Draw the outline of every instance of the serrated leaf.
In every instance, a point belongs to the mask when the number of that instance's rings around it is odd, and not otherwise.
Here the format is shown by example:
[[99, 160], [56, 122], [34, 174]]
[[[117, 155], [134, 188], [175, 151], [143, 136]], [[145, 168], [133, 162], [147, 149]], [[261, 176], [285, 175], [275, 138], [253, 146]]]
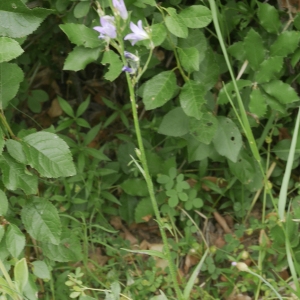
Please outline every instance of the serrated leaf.
[[31, 262], [31, 263], [33, 267], [33, 274], [37, 277], [43, 279], [49, 280], [51, 279], [51, 275], [49, 269], [47, 265], [44, 261], [33, 261], [35, 262]]
[[206, 103], [206, 101], [204, 97], [206, 93], [204, 86], [199, 83], [198, 83], [194, 81], [190, 80], [186, 82], [182, 88], [179, 96], [181, 108], [182, 108], [186, 115], [193, 117], [199, 120], [200, 120], [203, 114], [201, 111], [201, 107]]
[[239, 42], [236, 42], [230, 46], [229, 46], [227, 50], [229, 54], [235, 58], [240, 61], [244, 61], [245, 59], [245, 54], [246, 56], [244, 45], [245, 44], [241, 41], [237, 41]]
[[242, 142], [242, 138], [239, 130], [235, 124], [231, 119], [224, 117], [217, 117], [219, 125], [215, 135], [213, 139], [213, 143], [217, 152], [221, 155], [226, 157], [233, 162], [236, 162], [243, 143]]
[[202, 62], [200, 64], [199, 71], [197, 71], [193, 72], [193, 79], [198, 82], [203, 86], [204, 86], [206, 91], [210, 90], [216, 84], [219, 79], [220, 71], [219, 65], [213, 52], [209, 47], [203, 54], [204, 54]]
[[165, 21], [167, 27], [170, 32], [176, 36], [182, 38], [186, 38], [188, 35], [188, 29], [183, 19], [177, 14], [175, 9], [171, 7], [170, 7], [166, 9], [168, 11], [169, 15], [166, 16]]
[[153, 24], [151, 27], [151, 35], [152, 41], [154, 45], [154, 46], [158, 46], [162, 44], [165, 39], [167, 35], [166, 27], [161, 23], [156, 23], [158, 24]]
[[149, 194], [146, 182], [144, 179], [138, 178], [130, 178], [126, 180], [119, 186], [124, 190], [124, 192], [127, 194], [133, 196], [138, 196], [142, 197], [150, 195]]
[[201, 28], [205, 27], [211, 22], [212, 18], [211, 11], [206, 7], [202, 5], [192, 5], [182, 10], [179, 15], [183, 20], [186, 26], [190, 28]]
[[0, 216], [5, 216], [7, 212], [8, 208], [8, 201], [5, 193], [1, 190], [0, 191]]
[[161, 123], [158, 129], [158, 133], [170, 136], [179, 137], [177, 136], [182, 136], [188, 133], [189, 129], [189, 119], [181, 107], [177, 107], [168, 112], [163, 118]]
[[195, 161], [201, 161], [208, 157], [211, 151], [210, 148], [210, 146], [200, 142], [194, 137], [191, 135], [188, 136], [184, 138], [187, 140], [188, 159], [189, 163], [191, 163]]
[[18, 42], [10, 38], [4, 37], [0, 37], [0, 47], [1, 51], [0, 56], [0, 63], [9, 61], [17, 57], [23, 53], [24, 51], [20, 46]]
[[249, 63], [250, 67], [251, 67], [255, 70], [257, 70], [262, 62], [264, 61], [265, 55], [265, 50], [263, 45], [263, 41], [261, 37], [256, 31], [251, 28], [248, 33], [244, 40], [244, 44], [245, 56]]
[[189, 34], [187, 38], [181, 39], [178, 40], [178, 47], [182, 49], [190, 48], [194, 48], [198, 50], [200, 62], [204, 59], [205, 53], [205, 52], [207, 49], [207, 40], [204, 34], [201, 30], [189, 30]]
[[[229, 102], [227, 95], [228, 94], [232, 98], [234, 94], [235, 96], [235, 91], [234, 87], [233, 82], [230, 82], [223, 86], [218, 96], [218, 104], [225, 104]], [[242, 90], [242, 88], [251, 86], [252, 84], [253, 83], [249, 80], [237, 80], [237, 83], [236, 81], [239, 90]]]
[[18, 261], [15, 265], [14, 270], [14, 279], [18, 287], [18, 290], [22, 293], [28, 281], [28, 268], [26, 260], [26, 258], [22, 258], [22, 259]]
[[284, 104], [288, 104], [299, 100], [299, 98], [296, 92], [290, 85], [279, 80], [274, 80], [268, 83], [262, 84], [262, 86], [266, 93], [270, 95], [276, 99], [281, 103]]
[[186, 71], [190, 73], [194, 71], [198, 71], [199, 70], [200, 56], [198, 50], [194, 48], [183, 48], [185, 49], [178, 48], [178, 51], [179, 59], [183, 67]]
[[259, 83], [267, 82], [274, 78], [281, 70], [283, 66], [283, 57], [279, 56], [274, 56], [276, 57], [271, 57], [263, 61], [255, 75], [255, 80], [258, 84]]
[[[6, 108], [10, 100], [14, 98], [18, 91], [20, 83], [24, 78], [24, 76], [23, 72], [19, 66], [15, 64], [3, 62], [4, 63], [0, 63], [0, 109], [5, 108]], [[1, 21], [1, 16], [0, 19]]]
[[21, 189], [28, 195], [37, 193], [38, 184], [36, 176], [27, 172], [25, 165], [22, 164], [14, 160], [10, 155], [4, 153], [0, 158], [0, 166], [2, 170], [2, 179], [4, 184], [7, 189], [12, 190], [16, 190], [19, 188]]
[[240, 182], [244, 185], [248, 184], [252, 181], [255, 176], [255, 172], [256, 172], [255, 168], [253, 165], [253, 159], [249, 156], [245, 150], [242, 150], [239, 155], [237, 162], [228, 161], [230, 171], [231, 171], [233, 175], [237, 177]]
[[100, 54], [103, 49], [102, 47], [92, 48], [86, 48], [82, 46], [76, 46], [73, 50], [73, 51], [69, 53], [64, 64], [63, 70], [67, 70], [78, 71], [83, 69], [90, 63], [94, 62], [99, 58]]
[[12, 257], [17, 258], [23, 250], [25, 246], [25, 238], [23, 234], [17, 226], [13, 224], [9, 224], [6, 231], [5, 240], [7, 249], [12, 256]]
[[145, 198], [141, 200], [140, 200], [137, 205], [135, 209], [135, 222], [137, 223], [146, 222], [146, 219], [142, 219], [146, 217], [147, 219], [153, 216], [154, 214], [154, 212], [150, 198]]
[[48, 258], [52, 260], [61, 262], [76, 261], [80, 261], [82, 258], [82, 248], [79, 240], [78, 237], [67, 228], [63, 228], [63, 230], [61, 236], [61, 240], [58, 246], [50, 243], [45, 242], [41, 242], [41, 246], [43, 253], [43, 255], [47, 256]]
[[0, 36], [8, 36], [14, 38], [18, 38], [23, 37], [30, 34], [38, 28], [42, 22], [49, 14], [53, 13], [53, 10], [50, 10], [42, 8], [38, 8], [30, 9], [20, 0], [14, 0], [13, 2], [9, 1], [0, 1]]
[[143, 91], [143, 101], [145, 105], [146, 110], [148, 110], [160, 107], [170, 100], [174, 95], [178, 88], [176, 84], [176, 77], [173, 71], [166, 71], [158, 74], [151, 79], [146, 82]]
[[110, 161], [111, 159], [105, 155], [102, 151], [98, 149], [92, 148], [91, 148], [88, 147], [84, 149], [84, 152], [89, 155], [93, 156], [93, 157], [98, 159], [102, 161]]
[[265, 97], [263, 93], [258, 89], [255, 89], [251, 92], [250, 97], [250, 101], [249, 106], [250, 112], [254, 114], [258, 117], [260, 117], [264, 116], [267, 110], [267, 105]]
[[264, 28], [267, 32], [277, 34], [279, 31], [281, 27], [281, 22], [280, 22], [278, 10], [273, 6], [269, 4], [265, 3], [259, 3], [258, 1], [258, 13], [257, 13], [260, 23]]
[[16, 140], [8, 139], [5, 143], [7, 150], [11, 157], [12, 157], [19, 162], [25, 165], [27, 164], [27, 159], [23, 150], [22, 144]]
[[47, 132], [38, 132], [26, 136], [23, 140], [23, 149], [25, 153], [28, 160], [29, 165], [37, 170], [40, 174], [42, 176], [50, 178], [56, 178], [61, 177], [72, 176], [76, 174], [75, 168], [68, 145], [60, 138], [55, 134]]
[[35, 239], [39, 241], [52, 243], [58, 245], [60, 241], [61, 229], [61, 223], [58, 214], [57, 210], [48, 200], [41, 198], [36, 197], [33, 202], [27, 204], [22, 208], [21, 215], [22, 221], [28, 233]]
[[101, 61], [102, 64], [108, 64], [110, 65], [109, 70], [104, 76], [104, 78], [110, 81], [113, 81], [121, 74], [123, 65], [120, 59], [119, 55], [117, 55], [114, 51], [110, 50], [105, 52]]
[[287, 56], [287, 55], [292, 53], [297, 49], [300, 39], [300, 32], [296, 31], [283, 31], [277, 38], [275, 42], [271, 45], [270, 50], [270, 55], [273, 56]]
[[194, 118], [189, 118], [189, 131], [191, 135], [195, 137], [198, 141], [208, 145], [212, 140], [213, 139], [215, 134], [218, 127], [218, 122], [216, 117], [210, 112], [203, 112], [202, 117], [198, 120]]

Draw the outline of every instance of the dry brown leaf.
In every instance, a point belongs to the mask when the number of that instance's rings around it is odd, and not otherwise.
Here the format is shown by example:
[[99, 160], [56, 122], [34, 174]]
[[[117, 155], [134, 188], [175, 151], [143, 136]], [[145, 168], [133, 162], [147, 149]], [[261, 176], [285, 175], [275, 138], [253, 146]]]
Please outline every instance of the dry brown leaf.
[[225, 233], [229, 234], [233, 232], [231, 230], [228, 226], [226, 221], [224, 217], [222, 217], [219, 213], [215, 211], [214, 213], [213, 211], [213, 214], [215, 218], [215, 219], [222, 228], [223, 229]]
[[188, 274], [190, 268], [197, 264], [199, 262], [199, 258], [198, 258], [193, 255], [188, 254], [187, 256], [186, 254], [184, 265], [184, 273], [187, 274]]
[[47, 113], [51, 118], [54, 118], [62, 115], [63, 111], [60, 106], [58, 101], [56, 97], [51, 103], [51, 105]]

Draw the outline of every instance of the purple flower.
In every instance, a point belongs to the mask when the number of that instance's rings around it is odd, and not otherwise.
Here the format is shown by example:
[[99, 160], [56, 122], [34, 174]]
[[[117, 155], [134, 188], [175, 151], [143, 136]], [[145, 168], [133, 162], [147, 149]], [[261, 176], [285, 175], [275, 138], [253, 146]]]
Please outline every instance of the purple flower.
[[132, 74], [136, 72], [131, 68], [127, 66], [124, 66], [122, 69], [122, 71], [129, 72], [127, 73]]
[[126, 58], [135, 62], [138, 62], [139, 61], [139, 57], [138, 57], [135, 55], [127, 51], [124, 51], [124, 54], [125, 58]]
[[147, 39], [149, 39], [149, 36], [147, 32], [143, 29], [141, 20], [139, 20], [136, 26], [134, 23], [130, 22], [130, 28], [132, 31], [133, 32], [125, 36], [124, 40], [130, 40], [132, 45], [133, 45], [139, 41]]
[[102, 26], [97, 26], [93, 28], [95, 30], [99, 32], [100, 33], [99, 38], [102, 39], [109, 40], [110, 38], [113, 39], [117, 37], [116, 29], [114, 21], [114, 17], [108, 16], [103, 16], [101, 17], [100, 18], [100, 22]]
[[125, 5], [123, 0], [113, 0], [113, 5], [114, 7], [120, 15], [123, 20], [126, 20], [128, 17], [128, 13]]

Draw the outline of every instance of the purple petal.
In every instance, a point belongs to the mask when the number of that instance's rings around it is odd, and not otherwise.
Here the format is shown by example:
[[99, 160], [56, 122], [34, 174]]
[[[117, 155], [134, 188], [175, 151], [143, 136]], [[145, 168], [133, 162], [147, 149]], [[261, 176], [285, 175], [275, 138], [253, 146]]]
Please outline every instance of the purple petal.
[[149, 36], [142, 26], [142, 22], [143, 21], [139, 20], [136, 26], [134, 23], [130, 22], [130, 28], [132, 31], [133, 32], [125, 36], [124, 40], [130, 40], [132, 45], [133, 45], [137, 42], [142, 40], [149, 39]]
[[103, 39], [107, 39], [112, 38], [112, 39], [116, 38], [117, 35], [116, 28], [114, 24], [114, 17], [108, 16], [102, 16], [104, 17], [100, 17], [100, 22], [102, 26], [97, 26], [93, 28], [95, 30], [99, 32], [100, 33], [99, 38]]
[[125, 5], [123, 0], [113, 0], [113, 5], [116, 9], [120, 15], [123, 20], [126, 20], [128, 17], [128, 13]]
[[129, 73], [133, 73], [133, 69], [127, 66], [124, 66], [122, 69], [122, 71], [128, 72]]

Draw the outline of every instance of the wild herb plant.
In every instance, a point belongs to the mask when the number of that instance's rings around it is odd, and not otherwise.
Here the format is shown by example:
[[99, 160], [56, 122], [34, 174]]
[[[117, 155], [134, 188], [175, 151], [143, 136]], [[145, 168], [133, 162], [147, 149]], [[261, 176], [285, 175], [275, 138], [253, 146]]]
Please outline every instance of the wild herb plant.
[[[297, 170], [299, 159], [298, 75], [300, 28], [298, 8], [289, 7], [284, 11], [271, 4], [257, 1], [169, 1], [84, 1], [59, 0], [43, 1], [43, 8], [32, 8], [36, 3], [18, 0], [7, 0], [0, 4], [1, 17], [9, 23], [0, 24], [1, 47], [0, 64], [1, 138], [0, 245], [1, 293], [14, 299], [36, 299], [36, 292], [44, 279], [52, 298], [68, 299], [68, 285], [72, 290], [72, 298], [89, 299], [103, 293], [107, 299], [131, 298], [172, 299], [192, 299], [208, 297], [205, 290], [217, 300], [222, 287], [228, 295], [234, 290], [253, 293], [255, 298], [282, 297], [290, 292], [300, 297], [299, 278], [299, 206]], [[51, 64], [50, 51], [66, 56], [62, 73], [76, 72], [84, 77], [91, 64], [98, 70], [96, 81], [105, 81], [109, 87], [118, 86], [118, 92], [102, 99], [111, 114], [92, 126], [87, 118], [92, 106], [90, 94], [86, 98], [78, 93], [79, 102], [70, 104], [66, 95], [59, 95], [58, 100], [64, 114], [54, 126], [39, 132], [16, 120], [17, 108], [23, 110], [25, 100], [30, 112], [39, 113], [47, 102], [47, 94], [30, 88], [40, 64]], [[124, 286], [123, 268], [121, 259], [129, 245], [116, 236], [106, 217], [119, 215], [127, 223], [141, 223], [152, 215], [159, 226], [164, 245], [164, 252], [146, 251], [141, 252], [167, 259], [171, 278], [154, 278], [152, 273], [159, 272], [149, 261], [144, 277], [134, 278], [135, 284]], [[232, 214], [235, 220], [234, 234], [224, 235], [225, 245], [219, 249], [209, 243], [199, 229], [202, 216], [209, 216], [216, 210]], [[183, 279], [182, 287], [178, 282], [177, 262], [192, 249], [200, 258], [189, 280]], [[112, 259], [105, 267], [90, 268], [89, 251], [96, 245], [102, 245]], [[258, 245], [245, 246], [242, 242], [246, 233], [259, 232]], [[100, 132], [110, 132], [113, 137], [96, 147], [90, 147]], [[293, 282], [278, 279], [277, 273], [288, 266]], [[240, 266], [247, 257], [252, 259], [252, 266], [238, 270], [230, 265], [233, 260]], [[81, 270], [64, 264], [82, 259]], [[198, 277], [205, 282], [204, 289], [195, 286]], [[47, 52], [33, 50], [32, 44], [47, 48]], [[60, 37], [59, 46], [49, 40], [50, 36]], [[58, 29], [64, 32], [75, 47], [70, 46]], [[262, 212], [258, 220], [251, 216], [253, 210]], [[80, 281], [83, 274], [89, 278], [87, 287]], [[120, 123], [117, 134], [112, 129], [116, 121]], [[33, 68], [29, 70], [28, 57], [32, 59]], [[37, 36], [26, 37], [35, 31]]]

